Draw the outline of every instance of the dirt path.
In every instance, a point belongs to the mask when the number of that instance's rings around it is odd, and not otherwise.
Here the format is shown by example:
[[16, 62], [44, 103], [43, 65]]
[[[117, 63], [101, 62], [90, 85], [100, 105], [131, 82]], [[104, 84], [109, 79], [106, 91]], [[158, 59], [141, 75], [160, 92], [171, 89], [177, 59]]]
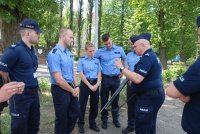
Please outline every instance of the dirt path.
[[[162, 107], [159, 112], [157, 120], [157, 134], [185, 134], [181, 127], [181, 117], [183, 106], [184, 104], [178, 100], [174, 100], [167, 97]], [[54, 122], [54, 111], [52, 101], [50, 96], [46, 97], [42, 97], [41, 110], [41, 127], [40, 134], [53, 134]], [[121, 128], [115, 128], [115, 127], [112, 122], [111, 114], [109, 113], [110, 116], [108, 122], [108, 128], [105, 130], [101, 128], [101, 124], [100, 117], [97, 118], [97, 124], [100, 128], [100, 132], [97, 134], [121, 134], [122, 129], [126, 127], [127, 123], [127, 119], [126, 106], [125, 106], [121, 109], [120, 114], [120, 116]], [[88, 128], [88, 109], [86, 112], [86, 118], [85, 123], [86, 121], [85, 130], [85, 134], [93, 134], [97, 133]], [[78, 134], [78, 130], [76, 125], [76, 128], [74, 129], [73, 134]]]

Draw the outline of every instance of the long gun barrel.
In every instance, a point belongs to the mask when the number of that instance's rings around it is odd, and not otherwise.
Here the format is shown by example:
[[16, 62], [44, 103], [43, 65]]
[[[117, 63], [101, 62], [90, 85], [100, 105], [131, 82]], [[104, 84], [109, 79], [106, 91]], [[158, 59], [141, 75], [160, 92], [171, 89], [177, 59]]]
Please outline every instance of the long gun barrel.
[[128, 78], [126, 78], [120, 85], [118, 88], [108, 101], [100, 111], [100, 113], [105, 109], [107, 109], [111, 104], [116, 97], [121, 91], [127, 83], [128, 82]]

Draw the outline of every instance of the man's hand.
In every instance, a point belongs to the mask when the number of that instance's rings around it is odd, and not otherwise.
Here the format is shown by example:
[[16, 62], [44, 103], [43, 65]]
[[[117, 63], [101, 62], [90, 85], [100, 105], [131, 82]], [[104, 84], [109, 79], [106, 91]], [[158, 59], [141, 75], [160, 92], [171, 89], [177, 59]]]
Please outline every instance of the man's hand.
[[15, 94], [21, 94], [24, 90], [25, 84], [22, 82], [9, 82], [11, 83], [4, 84], [0, 89], [0, 102], [6, 101]]
[[123, 68], [123, 65], [121, 59], [117, 58], [115, 60], [115, 65], [119, 70], [122, 66]]
[[79, 87], [75, 87], [77, 88], [74, 88], [72, 94], [74, 97], [78, 97], [79, 93]]
[[190, 101], [190, 97], [188, 96], [182, 96], [179, 98], [182, 102], [186, 103]]

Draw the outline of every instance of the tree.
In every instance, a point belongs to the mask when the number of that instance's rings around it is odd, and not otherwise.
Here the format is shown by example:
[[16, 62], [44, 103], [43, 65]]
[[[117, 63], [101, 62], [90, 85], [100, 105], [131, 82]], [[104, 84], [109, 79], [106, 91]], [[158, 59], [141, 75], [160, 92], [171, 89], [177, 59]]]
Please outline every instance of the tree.
[[100, 47], [101, 43], [101, 38], [100, 37], [101, 33], [101, 29], [102, 17], [102, 0], [99, 0], [99, 6], [98, 11], [99, 9], [98, 15], [99, 13], [99, 18], [98, 31], [98, 47]]
[[92, 27], [92, 19], [93, 15], [92, 12], [94, 5], [94, 1], [92, 0], [88, 0], [89, 9], [88, 18], [88, 40], [91, 41], [91, 37]]
[[[24, 1], [16, 0], [18, 1], [8, 0], [1, 0], [0, 3], [0, 18], [2, 18], [3, 22], [2, 36], [3, 38], [3, 49], [19, 39], [18, 28], [19, 24], [22, 20], [24, 18], [29, 17], [27, 18], [32, 18], [37, 20], [39, 24], [45, 32], [45, 36], [46, 42], [55, 42], [55, 37], [58, 35], [53, 33], [57, 33], [57, 29], [59, 25], [57, 25], [58, 20], [57, 15], [59, 14], [58, 11], [59, 4], [57, 2], [50, 0], [40, 0], [28, 1]], [[52, 24], [48, 26], [50, 27], [46, 27], [46, 22], [48, 22], [48, 24]], [[53, 14], [55, 15], [53, 17], [52, 13]], [[56, 22], [55, 20], [56, 17]], [[49, 34], [51, 33], [52, 35]]]
[[74, 16], [73, 7], [73, 0], [70, 0], [70, 22], [69, 20], [70, 25], [70, 29], [74, 28], [73, 27], [73, 14]]
[[80, 53], [81, 43], [81, 36], [83, 23], [82, 22], [82, 10], [83, 0], [79, 0], [79, 7], [78, 20], [78, 57], [80, 57]]

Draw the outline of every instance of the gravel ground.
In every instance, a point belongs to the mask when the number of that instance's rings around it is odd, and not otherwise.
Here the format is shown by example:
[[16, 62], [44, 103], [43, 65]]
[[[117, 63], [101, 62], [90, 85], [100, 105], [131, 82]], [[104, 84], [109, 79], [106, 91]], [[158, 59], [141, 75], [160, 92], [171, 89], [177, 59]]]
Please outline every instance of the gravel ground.
[[[181, 119], [183, 106], [184, 104], [178, 100], [175, 100], [168, 97], [166, 97], [165, 101], [160, 110], [159, 111], [158, 117], [157, 120], [157, 134], [185, 134], [181, 127]], [[110, 134], [114, 133], [117, 134], [121, 134], [122, 129], [126, 127], [127, 123], [127, 118], [126, 107], [124, 107], [121, 109], [120, 120], [121, 124], [121, 128], [117, 128], [113, 125], [111, 116], [109, 116], [108, 127], [106, 130], [101, 128], [101, 122], [99, 116], [97, 119], [97, 124], [100, 128], [101, 129], [99, 133], [97, 134]], [[91, 130], [89, 129], [87, 124], [85, 126], [85, 134], [93, 134], [98, 133]], [[73, 132], [73, 134], [78, 134], [78, 131], [77, 126]], [[86, 118], [86, 124], [87, 122], [87, 120]], [[111, 113], [108, 114], [111, 115]], [[85, 117], [87, 118], [87, 116]], [[135, 134], [134, 132], [133, 134]]]
[[[159, 111], [157, 119], [157, 134], [187, 134], [182, 130], [181, 125], [181, 120], [182, 112], [184, 104], [178, 100], [175, 100], [168, 97], [166, 97], [164, 103]], [[54, 111], [51, 94], [47, 94], [48, 97], [41, 97], [41, 115], [40, 130], [39, 134], [53, 134], [54, 132]], [[121, 124], [121, 128], [116, 128], [112, 122], [112, 119], [111, 114], [109, 111], [108, 127], [106, 130], [101, 128], [100, 113], [97, 119], [97, 126], [99, 126], [100, 130], [101, 131], [97, 134], [110, 134], [114, 133], [117, 134], [121, 134], [122, 129], [124, 129], [127, 125], [127, 107], [126, 105], [120, 109], [120, 116], [119, 120]], [[89, 130], [88, 121], [88, 106], [86, 110], [85, 121], [85, 134], [95, 134], [96, 132], [90, 129]], [[77, 126], [76, 126], [73, 132], [73, 134], [79, 134], [78, 130]], [[121, 104], [123, 103], [122, 98], [121, 96], [120, 103]]]

